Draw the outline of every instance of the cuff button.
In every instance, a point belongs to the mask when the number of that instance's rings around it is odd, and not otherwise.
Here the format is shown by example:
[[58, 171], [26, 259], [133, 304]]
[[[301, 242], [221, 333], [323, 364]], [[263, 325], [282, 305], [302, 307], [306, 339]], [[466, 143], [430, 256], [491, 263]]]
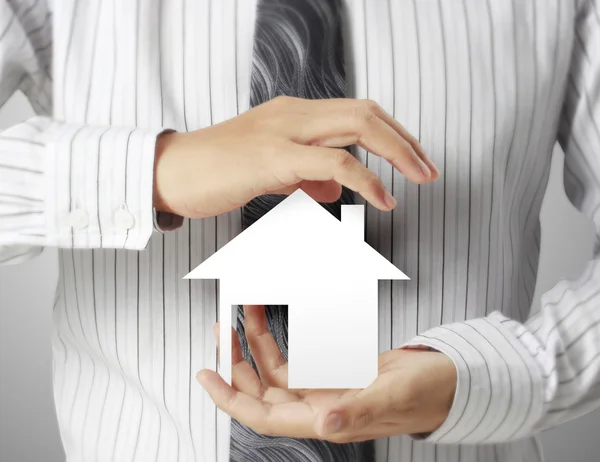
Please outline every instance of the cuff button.
[[124, 209], [119, 209], [116, 213], [115, 211], [114, 220], [115, 226], [121, 229], [130, 229], [134, 227], [135, 223], [135, 218], [131, 213]]

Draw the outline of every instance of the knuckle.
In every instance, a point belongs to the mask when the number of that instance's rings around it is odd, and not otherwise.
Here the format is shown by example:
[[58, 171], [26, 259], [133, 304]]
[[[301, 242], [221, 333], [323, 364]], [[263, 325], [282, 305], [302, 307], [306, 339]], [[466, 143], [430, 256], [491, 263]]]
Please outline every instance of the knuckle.
[[270, 104], [275, 107], [284, 108], [288, 107], [296, 102], [299, 98], [294, 97], [285, 95], [280, 95], [272, 99]]
[[238, 393], [231, 393], [228, 397], [227, 399], [224, 407], [229, 410], [231, 410], [235, 408], [237, 396], [238, 396]]
[[369, 190], [374, 190], [379, 189], [381, 185], [381, 181], [377, 175], [373, 172], [372, 171], [367, 169], [365, 173], [364, 183]]
[[415, 146], [419, 149], [422, 150], [422, 147], [419, 141], [413, 134], [406, 130], [406, 139], [409, 144], [413, 146]]
[[364, 105], [356, 108], [353, 112], [354, 119], [359, 133], [364, 131], [369, 128], [375, 119], [376, 115], [371, 109]]
[[354, 421], [354, 427], [358, 429], [368, 427], [374, 420], [374, 414], [370, 408], [365, 408], [358, 413]]
[[377, 112], [380, 108], [379, 104], [375, 101], [371, 99], [367, 99], [363, 100], [363, 105], [365, 108], [373, 113]]
[[336, 150], [334, 159], [336, 167], [339, 169], [346, 169], [351, 165], [354, 160], [353, 156], [347, 151], [342, 149]]
[[271, 105], [284, 105], [288, 103], [290, 98], [288, 96], [282, 95], [278, 95], [280, 96], [277, 96], [271, 100]]
[[266, 394], [268, 390], [267, 386], [261, 383], [261, 385], [258, 393], [256, 397], [257, 400], [262, 402], [265, 398]]
[[271, 374], [274, 375], [280, 372], [283, 367], [284, 367], [286, 363], [285, 359], [281, 356], [278, 356], [274, 361], [274, 362], [271, 369]]

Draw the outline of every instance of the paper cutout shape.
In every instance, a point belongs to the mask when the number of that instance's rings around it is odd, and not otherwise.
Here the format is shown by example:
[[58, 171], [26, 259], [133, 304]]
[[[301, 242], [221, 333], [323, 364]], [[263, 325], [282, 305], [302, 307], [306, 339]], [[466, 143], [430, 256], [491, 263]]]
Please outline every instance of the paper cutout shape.
[[289, 326], [288, 388], [366, 388], [376, 379], [378, 372], [378, 280], [405, 280], [409, 278], [364, 241], [364, 205], [342, 205], [341, 222], [332, 215], [303, 191], [299, 190], [292, 194], [188, 274], [185, 279], [220, 279], [220, 375], [231, 385], [231, 341], [232, 307], [246, 304], [269, 305], [287, 305]]

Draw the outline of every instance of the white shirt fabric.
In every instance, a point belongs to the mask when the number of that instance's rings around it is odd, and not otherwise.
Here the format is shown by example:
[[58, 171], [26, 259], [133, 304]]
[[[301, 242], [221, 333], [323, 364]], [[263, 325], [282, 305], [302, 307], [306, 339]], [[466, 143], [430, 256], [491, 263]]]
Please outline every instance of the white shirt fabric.
[[[565, 152], [565, 188], [572, 203], [593, 221], [600, 241], [600, 0], [347, 0], [346, 28], [350, 87], [354, 97], [374, 99], [416, 135], [443, 173], [439, 181], [422, 187], [409, 183], [384, 160], [358, 149], [359, 158], [381, 177], [399, 203], [393, 214], [367, 209], [367, 241], [412, 279], [380, 284], [380, 349], [420, 345], [441, 350], [455, 361], [459, 374], [456, 396], [448, 420], [423, 442], [404, 435], [376, 442], [378, 461], [444, 462], [457, 461], [542, 461], [535, 433], [600, 407], [600, 245], [579, 278], [561, 281], [543, 296], [540, 312], [531, 311], [540, 247], [539, 213], [548, 178], [553, 145], [558, 139]], [[13, 264], [38, 254], [43, 247], [60, 247], [60, 275], [54, 312], [54, 392], [58, 419], [68, 461], [228, 461], [229, 423], [194, 379], [196, 371], [217, 366], [212, 327], [217, 319], [217, 283], [181, 279], [240, 231], [240, 212], [203, 220], [186, 220], [179, 229], [161, 234], [154, 225], [152, 194], [155, 139], [163, 129], [194, 130], [223, 121], [248, 110], [255, 0], [0, 0], [0, 104], [22, 89], [39, 115], [0, 133], [0, 261]]]

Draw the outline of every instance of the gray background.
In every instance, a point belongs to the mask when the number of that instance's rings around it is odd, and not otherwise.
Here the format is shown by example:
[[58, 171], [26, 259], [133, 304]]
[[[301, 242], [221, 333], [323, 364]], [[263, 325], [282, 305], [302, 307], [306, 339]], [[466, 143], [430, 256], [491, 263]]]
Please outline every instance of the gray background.
[[[46, 249], [39, 258], [16, 266], [0, 266], [0, 462], [38, 461], [56, 462], [64, 460], [55, 414], [51, 388], [52, 368], [50, 337], [52, 300], [57, 280], [57, 257], [55, 249]], [[584, 263], [592, 257], [593, 231], [591, 225], [566, 199], [561, 181], [563, 154], [556, 148], [550, 184], [545, 199], [542, 212], [543, 233], [541, 262], [535, 299], [538, 304], [540, 295], [560, 279], [579, 274]], [[600, 410], [575, 421], [543, 433], [543, 440], [547, 462], [592, 462], [600, 460]], [[0, 111], [0, 129], [10, 126], [33, 115], [30, 106], [21, 94], [17, 94]]]

